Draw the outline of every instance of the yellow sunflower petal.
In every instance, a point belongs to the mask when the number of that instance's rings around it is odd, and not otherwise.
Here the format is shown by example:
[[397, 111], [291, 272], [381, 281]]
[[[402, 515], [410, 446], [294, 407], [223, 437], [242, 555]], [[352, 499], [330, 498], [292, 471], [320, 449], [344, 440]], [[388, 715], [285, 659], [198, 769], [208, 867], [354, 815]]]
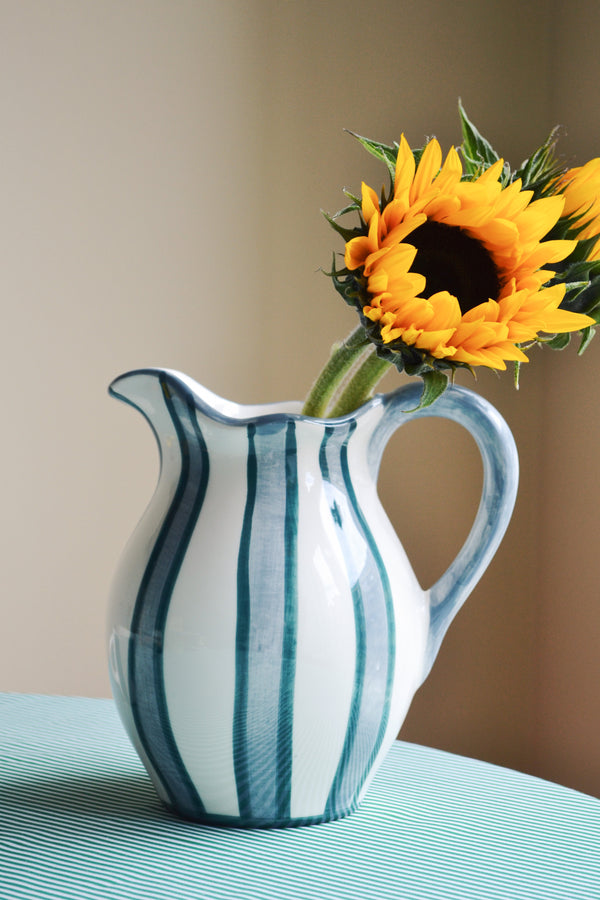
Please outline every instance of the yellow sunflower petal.
[[378, 222], [376, 217], [372, 217], [370, 223], [368, 235], [364, 236], [360, 236], [352, 239], [346, 244], [345, 253], [345, 265], [350, 270], [354, 270], [364, 265], [368, 257], [379, 249], [378, 230]]
[[369, 224], [373, 216], [380, 214], [379, 200], [375, 191], [363, 182], [362, 185], [362, 213], [365, 223]]
[[481, 174], [477, 179], [477, 183], [482, 184], [492, 181], [497, 182], [502, 173], [505, 160], [499, 159]]
[[417, 328], [413, 324], [401, 329], [401, 333], [402, 339], [406, 344], [411, 345], [415, 343], [422, 333], [422, 329]]
[[394, 196], [401, 198], [408, 193], [412, 184], [415, 172], [415, 162], [413, 153], [408, 143], [402, 134], [400, 141], [396, 165], [394, 189]]
[[490, 245], [495, 249], [514, 245], [515, 241], [520, 236], [515, 222], [500, 218], [495, 219], [483, 225], [478, 229], [477, 238], [485, 244]]
[[506, 366], [501, 354], [496, 350], [491, 350], [486, 348], [469, 351], [464, 348], [458, 347], [452, 359], [457, 362], [462, 362], [472, 366], [477, 366], [481, 365], [490, 368], [501, 370], [505, 370]]
[[345, 266], [350, 270], [354, 270], [363, 265], [372, 248], [371, 242], [367, 236], [360, 236], [353, 239], [346, 244], [345, 253]]
[[505, 218], [513, 218], [527, 207], [533, 196], [533, 191], [527, 190], [522, 190], [520, 178], [516, 180], [503, 189], [495, 205], [495, 214], [500, 217]]
[[559, 219], [564, 209], [564, 198], [560, 194], [534, 201], [518, 215], [518, 225], [522, 240], [526, 243], [534, 240], [538, 241], [542, 239]]
[[589, 316], [582, 314], [559, 309], [546, 312], [542, 325], [538, 330], [548, 333], [564, 333], [578, 331], [591, 325], [595, 325], [595, 320]]
[[[591, 239], [600, 235], [600, 157], [591, 160], [583, 166], [570, 169], [565, 175], [561, 182], [561, 186], [565, 199], [564, 215], [576, 215], [580, 216], [578, 225], [586, 225], [580, 235], [580, 239]], [[593, 260], [600, 258], [600, 242], [588, 253], [588, 259]]]
[[583, 166], [573, 168], [568, 170], [561, 181], [562, 192], [565, 199], [564, 213], [568, 215], [585, 210], [597, 202], [600, 197], [600, 157], [591, 160]]
[[460, 217], [461, 208], [459, 198], [440, 194], [427, 201], [423, 208], [423, 213], [425, 220], [429, 219], [444, 223], [454, 224], [454, 216]]
[[452, 329], [456, 329], [460, 323], [461, 317], [461, 310], [457, 298], [447, 291], [442, 291], [434, 294], [429, 298], [429, 302], [433, 310], [433, 314], [430, 325], [437, 330]]
[[460, 182], [462, 175], [462, 165], [459, 154], [454, 147], [451, 147], [447, 154], [446, 158], [440, 171], [435, 181], [435, 185], [438, 190], [448, 190], [451, 185]]
[[442, 153], [439, 143], [435, 138], [429, 141], [424, 150], [409, 193], [409, 198], [411, 203], [415, 203], [430, 186], [434, 178], [438, 173], [440, 169], [442, 160]]
[[[393, 224], [387, 231], [381, 243], [385, 246], [401, 243], [412, 231], [427, 221], [427, 215], [422, 213], [417, 215], [412, 219], [401, 221], [397, 224]], [[389, 224], [386, 221], [386, 226]]]
[[448, 345], [455, 333], [455, 329], [451, 328], [446, 330], [433, 331], [429, 330], [421, 332], [415, 342], [417, 347], [428, 352], [435, 358], [441, 359], [454, 356], [456, 352], [456, 348]]
[[528, 268], [533, 269], [537, 269], [548, 264], [561, 261], [571, 254], [577, 245], [577, 241], [571, 240], [552, 240], [550, 241], [545, 241], [537, 245], [533, 251], [527, 255], [526, 259]]
[[388, 254], [392, 248], [388, 247], [380, 247], [379, 249], [369, 254], [366, 258], [363, 264], [363, 270], [365, 275], [370, 275], [374, 268], [378, 263], [380, 259]]

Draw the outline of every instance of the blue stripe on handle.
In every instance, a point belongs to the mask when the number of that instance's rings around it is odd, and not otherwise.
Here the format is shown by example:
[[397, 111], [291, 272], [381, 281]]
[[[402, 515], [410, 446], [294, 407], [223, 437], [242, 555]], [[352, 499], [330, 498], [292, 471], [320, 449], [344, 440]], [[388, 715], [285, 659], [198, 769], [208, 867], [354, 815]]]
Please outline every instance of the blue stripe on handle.
[[180, 447], [181, 470], [177, 487], [144, 573], [135, 603], [130, 630], [128, 661], [129, 690], [133, 717], [141, 744], [171, 803], [185, 815], [196, 817], [204, 813], [204, 807], [186, 770], [176, 745], [169, 718], [165, 690], [163, 664], [164, 630], [173, 590], [206, 493], [209, 471], [207, 448], [199, 428], [194, 404], [191, 398], [183, 398], [171, 392], [166, 375], [161, 375], [160, 380], [164, 401], [175, 428]]

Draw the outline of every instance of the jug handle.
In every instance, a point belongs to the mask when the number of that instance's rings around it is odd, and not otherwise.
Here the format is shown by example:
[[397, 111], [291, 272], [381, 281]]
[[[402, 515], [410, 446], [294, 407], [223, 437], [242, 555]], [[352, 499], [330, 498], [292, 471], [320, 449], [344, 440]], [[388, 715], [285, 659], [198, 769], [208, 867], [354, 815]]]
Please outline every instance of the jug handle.
[[491, 404], [474, 392], [458, 386], [451, 386], [430, 406], [416, 410], [421, 394], [421, 385], [411, 384], [381, 398], [385, 405], [385, 411], [374, 436], [373, 449], [378, 451], [377, 468], [387, 441], [393, 432], [408, 421], [428, 417], [448, 418], [465, 427], [475, 440], [482, 458], [483, 468], [483, 487], [479, 506], [471, 529], [462, 547], [454, 560], [429, 591], [430, 619], [427, 650], [424, 664], [423, 679], [427, 676], [448, 628], [460, 608], [487, 568], [503, 537], [510, 520], [516, 499], [519, 471], [517, 449], [511, 432], [502, 416]]

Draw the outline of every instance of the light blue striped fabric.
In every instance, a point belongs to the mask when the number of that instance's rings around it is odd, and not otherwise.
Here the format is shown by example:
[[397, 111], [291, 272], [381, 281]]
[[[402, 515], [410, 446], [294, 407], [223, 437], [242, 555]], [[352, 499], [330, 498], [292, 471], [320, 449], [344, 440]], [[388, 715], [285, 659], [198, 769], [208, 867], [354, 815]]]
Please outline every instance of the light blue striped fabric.
[[297, 829], [247, 830], [215, 828], [182, 821], [163, 809], [119, 722], [112, 701], [0, 694], [0, 899], [5, 900], [230, 900], [486, 900], [597, 900], [600, 896], [600, 801], [549, 783], [486, 764], [405, 743], [395, 743], [358, 811], [344, 820]]

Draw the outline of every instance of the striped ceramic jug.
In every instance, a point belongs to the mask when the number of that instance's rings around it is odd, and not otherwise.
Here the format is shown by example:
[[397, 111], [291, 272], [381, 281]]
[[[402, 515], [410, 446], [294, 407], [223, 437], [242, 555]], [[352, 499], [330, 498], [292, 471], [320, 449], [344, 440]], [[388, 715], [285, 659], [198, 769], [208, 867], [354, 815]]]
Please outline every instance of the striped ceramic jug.
[[[430, 407], [417, 411], [420, 382], [374, 398], [350, 416], [324, 420], [302, 417], [297, 404], [242, 406], [220, 399], [180, 373], [150, 368], [125, 374], [113, 382], [110, 393], [136, 407], [148, 420], [159, 443], [161, 466], [156, 492], [121, 558], [112, 586], [108, 627], [111, 686], [124, 725], [164, 803], [186, 817], [208, 823], [263, 827], [316, 823], [338, 818], [354, 810], [399, 730], [414, 692], [426, 677], [448, 625], [490, 561], [507, 526], [515, 500], [518, 466], [514, 441], [502, 417], [476, 394], [453, 386]], [[378, 498], [375, 481], [386, 441], [400, 424], [425, 416], [445, 416], [465, 425], [478, 443], [484, 466], [483, 494], [473, 527], [459, 555], [431, 590], [422, 590]]]

